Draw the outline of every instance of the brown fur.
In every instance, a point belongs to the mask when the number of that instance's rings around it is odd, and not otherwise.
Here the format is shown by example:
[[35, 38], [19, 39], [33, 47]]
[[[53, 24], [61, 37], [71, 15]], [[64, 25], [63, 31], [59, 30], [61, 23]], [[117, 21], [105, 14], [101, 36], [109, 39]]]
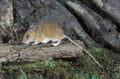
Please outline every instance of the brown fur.
[[[58, 39], [62, 37], [63, 35], [64, 37], [64, 34], [62, 30], [59, 25], [55, 23], [48, 22], [46, 23], [40, 23], [37, 25], [38, 29], [36, 30], [36, 34], [39, 36], [40, 35], [44, 37], [45, 38], [58, 38]], [[38, 37], [36, 36], [36, 38], [40, 38]], [[41, 31], [41, 35], [40, 33]], [[56, 33], [57, 33], [57, 34], [56, 35]]]

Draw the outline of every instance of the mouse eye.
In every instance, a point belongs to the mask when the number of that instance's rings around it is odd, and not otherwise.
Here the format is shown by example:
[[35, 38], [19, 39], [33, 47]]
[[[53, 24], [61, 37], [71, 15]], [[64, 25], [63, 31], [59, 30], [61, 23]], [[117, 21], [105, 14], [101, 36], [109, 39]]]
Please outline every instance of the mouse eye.
[[26, 38], [29, 38], [29, 35], [26, 35]]

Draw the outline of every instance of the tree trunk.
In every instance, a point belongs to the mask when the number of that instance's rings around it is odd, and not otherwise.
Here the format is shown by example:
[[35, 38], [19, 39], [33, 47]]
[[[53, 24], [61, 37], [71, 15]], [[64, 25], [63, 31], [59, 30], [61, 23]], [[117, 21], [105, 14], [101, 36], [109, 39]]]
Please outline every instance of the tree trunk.
[[6, 42], [1, 38], [5, 38], [4, 37], [11, 34], [11, 30], [10, 30], [13, 23], [13, 18], [14, 20], [13, 15], [13, 5], [11, 0], [0, 0], [0, 43]]
[[[98, 42], [99, 43], [104, 45], [102, 46], [104, 46], [113, 50], [119, 54], [120, 54], [120, 44], [119, 31], [116, 29], [118, 26], [112, 23], [109, 20], [105, 19], [98, 14], [93, 11], [87, 7], [83, 6], [81, 3], [77, 4], [73, 2], [67, 1], [69, 2], [66, 2], [67, 5], [71, 8], [72, 8], [73, 11], [76, 12], [76, 15], [80, 16], [84, 22], [86, 26], [86, 29], [88, 29], [88, 31], [92, 38]], [[119, 17], [116, 18], [116, 14], [117, 16], [120, 12], [115, 11], [115, 9], [112, 11], [115, 12], [115, 13], [111, 15], [111, 11], [110, 14], [108, 8], [106, 5], [107, 9], [108, 10], [104, 9], [105, 12], [106, 10], [109, 14], [107, 15], [110, 15], [118, 20]], [[101, 5], [97, 3], [96, 5], [98, 5], [99, 7], [103, 4], [101, 2]], [[112, 16], [113, 15], [115, 16]]]

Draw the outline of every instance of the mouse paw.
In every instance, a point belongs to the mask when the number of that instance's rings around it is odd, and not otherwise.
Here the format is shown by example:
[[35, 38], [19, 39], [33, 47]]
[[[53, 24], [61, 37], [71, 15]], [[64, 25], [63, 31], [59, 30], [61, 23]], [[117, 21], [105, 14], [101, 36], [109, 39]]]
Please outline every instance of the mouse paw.
[[58, 41], [57, 43], [52, 42], [52, 45], [56, 46], [60, 44], [61, 42], [62, 41]]
[[40, 42], [35, 42], [33, 43], [32, 44], [32, 45], [36, 45]]

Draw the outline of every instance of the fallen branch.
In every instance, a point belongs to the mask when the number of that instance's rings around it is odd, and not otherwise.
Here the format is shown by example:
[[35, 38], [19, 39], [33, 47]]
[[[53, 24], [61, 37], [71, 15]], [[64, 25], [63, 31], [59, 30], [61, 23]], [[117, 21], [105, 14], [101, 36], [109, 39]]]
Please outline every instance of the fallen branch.
[[[65, 44], [60, 44], [60, 45], [55, 47], [48, 45], [44, 45], [44, 44], [32, 46], [16, 45], [0, 45], [0, 63], [5, 62], [13, 62], [17, 60], [18, 59], [22, 60], [23, 61], [29, 61], [44, 60], [50, 60], [55, 59], [70, 58], [77, 58], [81, 56], [82, 54], [82, 50], [80, 49], [76, 46], [71, 43], [67, 43]], [[78, 41], [76, 42], [81, 45], [83, 46], [81, 47], [84, 47], [82, 42]]]

